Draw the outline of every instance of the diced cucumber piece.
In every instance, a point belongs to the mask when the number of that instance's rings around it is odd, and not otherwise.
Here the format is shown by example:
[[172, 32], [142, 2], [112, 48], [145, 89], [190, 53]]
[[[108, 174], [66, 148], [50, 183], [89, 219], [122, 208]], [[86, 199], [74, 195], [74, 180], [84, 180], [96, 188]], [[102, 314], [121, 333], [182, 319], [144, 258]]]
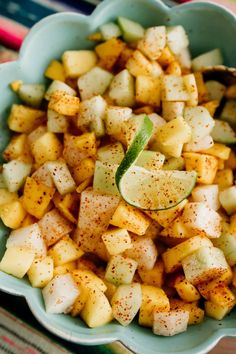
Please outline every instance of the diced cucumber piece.
[[214, 246], [220, 248], [223, 252], [227, 261], [228, 262], [230, 266], [234, 266], [236, 263], [236, 235], [229, 232], [229, 225], [228, 223], [224, 223], [223, 228], [224, 229], [221, 236], [218, 238], [212, 240]]
[[116, 38], [120, 36], [121, 36], [121, 31], [118, 25], [112, 22], [110, 22], [105, 24], [100, 27], [100, 30], [102, 34], [102, 36], [104, 40], [108, 40], [115, 37]]
[[223, 208], [224, 208], [228, 215], [234, 215], [232, 214], [236, 213], [236, 186], [232, 186], [230, 187], [225, 189], [220, 192], [219, 197], [220, 202]]
[[23, 184], [26, 178], [30, 174], [32, 165], [18, 160], [13, 160], [5, 164], [3, 164], [3, 178], [5, 183], [7, 187], [10, 192], [14, 192], [18, 191]]
[[113, 164], [113, 165], [105, 163], [100, 161], [96, 161], [94, 174], [93, 187], [94, 190], [103, 193], [115, 195], [119, 196], [120, 195], [115, 182], [115, 176], [118, 166], [118, 165]]
[[192, 60], [192, 67], [194, 71], [198, 71], [205, 67], [211, 66], [222, 65], [223, 63], [223, 57], [220, 49], [217, 48], [213, 50], [203, 54], [197, 57]]
[[232, 125], [234, 127], [236, 127], [236, 100], [228, 100], [225, 104], [220, 117], [222, 120], [226, 121]]
[[226, 88], [226, 86], [219, 82], [214, 80], [210, 80], [205, 83], [205, 84], [207, 88], [208, 93], [208, 97], [209, 101], [214, 100], [222, 101], [220, 100], [223, 98]]
[[124, 150], [122, 144], [119, 142], [117, 142], [112, 144], [106, 145], [98, 149], [97, 154], [98, 160], [102, 162], [104, 162], [108, 164], [120, 164], [124, 157]]
[[135, 42], [141, 39], [144, 35], [144, 29], [140, 24], [129, 19], [124, 17], [118, 17], [118, 23], [122, 31], [124, 40], [127, 42]]
[[22, 84], [19, 89], [18, 92], [18, 94], [22, 101], [23, 101], [30, 106], [37, 108], [39, 107], [41, 103], [44, 96], [45, 90], [45, 85], [43, 84]]
[[217, 142], [225, 144], [235, 144], [236, 142], [236, 134], [234, 131], [226, 121], [219, 120], [215, 120], [215, 125], [211, 133], [211, 135], [214, 141]]
[[51, 94], [52, 94], [57, 91], [62, 91], [72, 96], [76, 96], [76, 91], [73, 89], [68, 85], [63, 82], [62, 82], [58, 80], [54, 80], [50, 85], [47, 90], [45, 94], [45, 99], [48, 100], [50, 99]]
[[134, 79], [127, 69], [124, 69], [115, 76], [111, 83], [109, 93], [109, 97], [115, 101], [116, 105], [122, 106], [126, 106], [130, 107], [134, 105], [135, 101], [135, 96]]

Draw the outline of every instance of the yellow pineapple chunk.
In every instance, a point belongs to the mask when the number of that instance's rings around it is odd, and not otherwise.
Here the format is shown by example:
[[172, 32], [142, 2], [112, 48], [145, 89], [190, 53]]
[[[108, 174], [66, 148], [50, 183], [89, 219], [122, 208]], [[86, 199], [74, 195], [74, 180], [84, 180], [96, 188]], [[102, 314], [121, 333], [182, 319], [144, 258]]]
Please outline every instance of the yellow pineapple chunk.
[[175, 56], [174, 55], [171, 51], [167, 45], [163, 50], [160, 57], [158, 58], [158, 62], [159, 62], [161, 66], [165, 67], [169, 65], [176, 60]]
[[64, 82], [65, 82], [66, 77], [65, 76], [65, 71], [63, 66], [61, 62], [57, 60], [52, 60], [48, 66], [44, 73], [45, 77], [46, 77], [52, 80], [58, 80]]
[[37, 164], [40, 165], [48, 161], [56, 161], [61, 155], [62, 151], [62, 147], [61, 143], [55, 134], [50, 132], [47, 132], [44, 134], [33, 143], [32, 150], [33, 155]]
[[51, 247], [48, 253], [53, 259], [55, 266], [59, 266], [76, 260], [80, 258], [84, 253], [77, 245], [69, 236], [63, 236], [56, 244]]
[[150, 76], [139, 75], [136, 79], [136, 101], [140, 103], [141, 104], [155, 106], [159, 107], [160, 105], [160, 100], [161, 90], [160, 81], [156, 78]]
[[234, 169], [236, 169], [236, 153], [232, 150], [231, 149], [230, 155], [228, 159], [225, 163], [225, 168]]
[[20, 200], [16, 201], [13, 201], [4, 205], [1, 209], [0, 214], [0, 216], [4, 224], [8, 227], [13, 228], [11, 229], [16, 229], [20, 227], [26, 215], [26, 212]]
[[10, 114], [8, 118], [8, 125], [11, 130], [16, 132], [23, 133], [28, 133], [30, 132], [39, 125], [41, 124], [45, 117], [45, 112], [22, 105], [13, 104], [11, 108], [11, 110]]
[[104, 292], [108, 289], [107, 288], [103, 280], [96, 275], [95, 273], [88, 269], [77, 269], [72, 272], [72, 274], [74, 279], [78, 286], [81, 287], [81, 286], [87, 288], [85, 289], [90, 289], [92, 290], [97, 288], [98, 289], [103, 292]]
[[73, 305], [71, 312], [71, 315], [74, 317], [78, 316], [84, 307], [89, 295], [89, 290], [81, 286], [78, 288], [80, 289], [80, 293], [78, 297]]
[[114, 65], [122, 52], [126, 46], [124, 42], [117, 38], [112, 38], [108, 40], [100, 44], [99, 44], [95, 47], [95, 51], [98, 56], [100, 59], [100, 67], [101, 65], [104, 69], [111, 70]]
[[185, 160], [186, 170], [189, 171], [195, 170], [196, 171], [198, 175], [197, 180], [198, 183], [207, 184], [212, 184], [215, 178], [218, 167], [218, 159], [215, 157], [210, 155], [204, 154], [192, 153], [188, 152], [183, 154], [184, 160]]
[[220, 103], [218, 100], [211, 100], [213, 101], [209, 101], [205, 103], [202, 103], [201, 105], [206, 108], [212, 117], [214, 117], [216, 110], [218, 107]]
[[78, 165], [73, 168], [72, 175], [77, 185], [81, 183], [87, 179], [93, 177], [94, 173], [95, 165], [95, 163], [93, 159], [88, 157], [80, 161]]
[[170, 75], [181, 76], [182, 72], [181, 67], [178, 61], [175, 60], [170, 63], [166, 69], [165, 73], [166, 75]]
[[235, 302], [233, 302], [227, 305], [224, 305], [216, 304], [210, 301], [206, 301], [205, 304], [205, 308], [206, 316], [213, 318], [217, 320], [221, 320], [231, 311], [235, 304]]
[[42, 288], [46, 286], [48, 282], [52, 280], [54, 274], [53, 273], [53, 259], [48, 256], [42, 259], [35, 259], [27, 273], [30, 282], [33, 287]]
[[32, 157], [30, 156], [30, 152], [29, 147], [27, 143], [27, 135], [25, 134], [21, 134], [19, 135], [13, 136], [4, 151], [3, 154], [4, 159], [8, 160], [8, 161], [16, 159], [20, 159], [22, 161], [31, 163], [32, 161]]
[[150, 225], [150, 221], [148, 217], [143, 214], [140, 210], [129, 205], [122, 201], [121, 201], [118, 206], [110, 221], [110, 224], [117, 227], [126, 229], [129, 231], [134, 233], [138, 235], [144, 235], [147, 229]]
[[22, 80], [16, 80], [10, 83], [10, 85], [11, 89], [15, 92], [17, 92], [22, 85], [23, 84]]
[[190, 283], [187, 279], [183, 278], [175, 283], [175, 288], [177, 292], [181, 299], [187, 302], [192, 302], [196, 301], [200, 299], [200, 295], [198, 291], [195, 286]]
[[228, 168], [225, 169], [221, 170], [220, 170], [216, 172], [216, 175], [213, 182], [214, 184], [218, 184], [220, 190], [223, 190], [229, 187], [233, 186], [234, 182], [234, 178], [232, 169]]
[[25, 274], [26, 274], [34, 260], [35, 254], [32, 250], [26, 247], [9, 247], [11, 248], [7, 248], [0, 263], [0, 271], [10, 274], [18, 278], [23, 278]]
[[164, 264], [162, 260], [163, 259], [158, 259], [153, 268], [149, 270], [148, 269], [140, 268], [138, 269], [138, 273], [141, 279], [144, 284], [150, 285], [158, 287], [162, 287], [162, 286], [164, 282]]
[[198, 91], [198, 98], [199, 104], [203, 104], [201, 103], [208, 101], [208, 91], [206, 86], [204, 80], [202, 72], [195, 72], [194, 74]]
[[188, 325], [192, 325], [201, 323], [204, 319], [204, 310], [198, 307], [198, 305], [197, 301], [193, 302], [186, 302], [182, 300], [178, 299], [171, 299], [170, 302], [170, 307], [172, 310], [176, 310], [181, 309], [185, 310], [189, 312], [189, 316]]
[[151, 63], [139, 50], [135, 50], [132, 54], [128, 60], [126, 64], [126, 67], [131, 74], [136, 77], [140, 75], [147, 75], [147, 76], [152, 74], [153, 68]]
[[95, 52], [90, 50], [68, 50], [70, 51], [65, 51], [62, 57], [62, 60], [65, 72], [67, 77], [72, 78], [76, 78], [83, 74], [84, 74], [94, 67], [96, 65], [97, 59]]
[[218, 158], [223, 160], [227, 160], [228, 159], [230, 155], [231, 149], [225, 145], [224, 144], [214, 143], [214, 145], [210, 148], [206, 150], [202, 150], [201, 153], [202, 153], [214, 156]]
[[77, 97], [72, 96], [62, 91], [54, 91], [50, 96], [50, 100], [48, 105], [48, 109], [52, 110], [58, 113], [63, 115], [72, 116], [76, 115], [79, 111], [79, 107], [80, 99]]
[[27, 177], [24, 188], [23, 196], [22, 203], [23, 201], [23, 206], [28, 213], [34, 216], [39, 219], [47, 212], [49, 205], [50, 202], [53, 197], [55, 190], [53, 187], [51, 188], [37, 181], [33, 178], [31, 177]]
[[55, 277], [57, 275], [62, 275], [68, 273], [73, 273], [71, 272], [77, 268], [77, 262], [75, 261], [71, 261], [73, 262], [66, 263], [62, 265], [56, 266], [54, 268], [53, 273], [53, 277]]
[[202, 247], [206, 247], [213, 246], [211, 241], [206, 237], [200, 236], [194, 236], [189, 239], [179, 244], [163, 253], [162, 256], [164, 263], [166, 272], [169, 273], [173, 272], [180, 268], [181, 268], [181, 262], [183, 259], [197, 250]]
[[139, 313], [139, 324], [143, 326], [150, 327], [152, 327], [153, 323], [153, 311], [155, 310], [156, 312], [169, 311], [170, 309], [169, 299], [163, 290], [157, 287], [152, 286], [148, 285], [141, 285], [142, 297], [142, 301]]

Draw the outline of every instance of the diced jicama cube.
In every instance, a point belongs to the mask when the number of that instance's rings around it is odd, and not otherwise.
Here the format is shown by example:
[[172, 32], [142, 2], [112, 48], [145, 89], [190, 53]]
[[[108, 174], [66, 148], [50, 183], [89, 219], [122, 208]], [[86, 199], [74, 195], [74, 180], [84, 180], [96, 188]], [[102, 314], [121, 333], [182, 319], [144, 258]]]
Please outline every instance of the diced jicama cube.
[[146, 30], [143, 39], [140, 40], [138, 44], [138, 49], [142, 52], [151, 60], [157, 60], [160, 56], [162, 52], [166, 45], [166, 27], [164, 26], [154, 26], [156, 27], [151, 27]]
[[117, 74], [113, 79], [110, 86], [109, 93], [109, 97], [115, 101], [116, 105], [121, 106], [126, 106], [131, 107], [134, 105], [135, 101], [134, 84], [134, 80], [132, 76], [129, 72], [128, 70], [124, 69], [124, 70]]
[[37, 223], [33, 224], [23, 228], [20, 228], [11, 232], [7, 240], [6, 246], [7, 248], [16, 247], [27, 247], [32, 250], [35, 254], [36, 257], [40, 257], [44, 258], [46, 255], [47, 249], [44, 241], [39, 227]]
[[121, 143], [120, 142], [116, 142], [108, 145], [106, 145], [98, 149], [97, 156], [99, 161], [109, 164], [120, 164], [124, 157], [124, 149]]
[[113, 78], [113, 75], [109, 72], [99, 67], [94, 67], [89, 71], [85, 74], [79, 77], [78, 82], [78, 86], [80, 94], [82, 101], [94, 97], [92, 96], [102, 95], [106, 90], [109, 86]]
[[199, 107], [186, 107], [184, 113], [184, 117], [185, 121], [189, 124], [192, 129], [192, 139], [191, 137], [192, 142], [195, 142], [200, 140], [206, 136], [210, 134], [214, 126], [214, 120], [210, 115], [206, 108], [201, 106], [197, 106]]
[[230, 99], [232, 100], [227, 100], [221, 113], [220, 119], [221, 117], [221, 119], [226, 121], [234, 127], [236, 124], [236, 112], [235, 114], [236, 106], [236, 100], [234, 99]]
[[218, 167], [218, 159], [215, 157], [210, 155], [197, 153], [189, 152], [185, 152], [183, 155], [185, 162], [186, 170], [189, 171], [195, 170], [197, 173], [197, 182], [203, 184], [212, 184], [215, 178]]
[[119, 198], [115, 196], [111, 195], [102, 194], [91, 189], [86, 189], [81, 193], [80, 206], [79, 216], [78, 223], [78, 228], [75, 233], [74, 239], [81, 249], [86, 252], [96, 252], [97, 243], [100, 239], [102, 235], [107, 229], [111, 218], [115, 211], [117, 207], [119, 202]]
[[212, 147], [214, 143], [212, 138], [210, 135], [206, 135], [206, 136], [202, 138], [199, 140], [191, 142], [184, 144], [183, 151], [190, 152], [203, 152], [204, 150], [208, 150]]
[[210, 208], [205, 204], [201, 202], [192, 202], [194, 203], [189, 203], [185, 205], [182, 217], [181, 218], [186, 227], [199, 234], [202, 234], [210, 238], [215, 238], [220, 237], [221, 233], [221, 218], [219, 214], [214, 210]]
[[228, 215], [232, 215], [232, 214], [236, 213], [236, 186], [232, 186], [220, 192], [219, 196], [220, 202], [222, 206], [226, 211]]
[[186, 69], [190, 69], [191, 67], [191, 55], [190, 51], [188, 47], [181, 49], [181, 52], [176, 55], [177, 58], [179, 63], [180, 63], [181, 68]]
[[185, 102], [165, 101], [163, 101], [162, 104], [162, 114], [163, 118], [167, 121], [169, 121], [178, 117], [179, 117], [183, 116], [184, 112]]
[[174, 75], [165, 75], [162, 80], [162, 100], [165, 101], [188, 101], [190, 98], [189, 94], [185, 86], [183, 77]]
[[153, 268], [157, 258], [158, 254], [157, 249], [152, 239], [148, 237], [133, 236], [132, 239], [132, 247], [129, 249], [125, 251], [125, 255], [130, 258], [134, 259], [138, 264], [138, 267], [141, 268], [149, 270]]
[[154, 311], [159, 312], [165, 312], [170, 310], [170, 306], [168, 297], [167, 296], [163, 290], [157, 287], [152, 286], [148, 285], [141, 285], [142, 295], [142, 303], [140, 308], [139, 317], [139, 324], [143, 326], [152, 327], [153, 323], [153, 313]]
[[189, 318], [189, 312], [185, 310], [181, 310], [179, 309], [177, 310], [172, 310], [168, 312], [156, 312], [154, 309], [153, 331], [153, 333], [157, 335], [168, 336], [172, 336], [186, 331], [187, 329], [188, 322]]
[[122, 124], [130, 118], [132, 114], [132, 112], [131, 108], [127, 107], [108, 106], [106, 110], [106, 114], [105, 121], [106, 131], [108, 135], [112, 135], [119, 134], [122, 132]]
[[34, 251], [28, 247], [24, 247], [14, 246], [15, 247], [11, 247], [6, 250], [0, 263], [0, 270], [4, 272], [12, 275], [18, 278], [23, 278], [29, 269], [34, 259], [35, 255]]
[[112, 309], [107, 298], [101, 290], [97, 289], [94, 288], [94, 289], [90, 291], [84, 306], [81, 310], [80, 315], [87, 325], [91, 328], [102, 326], [108, 323], [113, 319], [112, 310]]
[[30, 282], [33, 287], [41, 288], [45, 287], [48, 283], [48, 282], [52, 280], [54, 274], [53, 271], [53, 259], [48, 256], [40, 260], [38, 259], [34, 260], [34, 261], [31, 266], [27, 273]]
[[173, 272], [181, 268], [181, 261], [186, 257], [197, 250], [202, 247], [208, 247], [213, 246], [212, 242], [206, 237], [200, 236], [194, 236], [189, 239], [173, 247], [162, 254], [163, 262], [164, 260], [165, 270], [168, 274], [169, 273]]
[[49, 132], [58, 133], [66, 133], [68, 129], [69, 123], [68, 118], [63, 115], [56, 112], [52, 110], [48, 110], [47, 113], [47, 128]]
[[97, 59], [95, 52], [91, 50], [70, 50], [64, 52], [62, 58], [63, 65], [65, 70], [66, 76], [72, 78], [76, 78], [81, 75], [86, 73], [96, 65]]
[[79, 249], [76, 243], [68, 236], [64, 236], [55, 244], [51, 247], [48, 254], [52, 257], [55, 266], [63, 265], [69, 262], [75, 261], [76, 260], [80, 258], [84, 253], [83, 251]]
[[55, 187], [54, 186], [53, 180], [48, 169], [48, 163], [46, 162], [37, 169], [32, 175], [32, 176], [37, 182], [45, 184], [47, 187], [51, 188]]
[[223, 98], [226, 88], [227, 87], [218, 81], [212, 80], [210, 80], [205, 83], [208, 92], [208, 96], [209, 100], [216, 100], [221, 101], [222, 97]]
[[141, 39], [144, 35], [144, 28], [137, 22], [131, 20], [125, 17], [120, 17], [122, 16], [118, 17], [118, 23], [122, 31], [124, 40], [129, 43], [130, 42], [136, 42]]
[[75, 190], [76, 186], [76, 185], [66, 164], [63, 160], [58, 160], [60, 161], [54, 161], [47, 163], [47, 167], [50, 173], [54, 183], [59, 193], [62, 195], [69, 193]]
[[88, 269], [75, 269], [72, 273], [74, 279], [78, 286], [81, 288], [91, 289], [92, 290], [96, 288], [103, 292], [104, 292], [108, 289], [107, 288], [103, 280], [96, 275], [95, 273]]
[[101, 136], [105, 134], [105, 130], [103, 120], [105, 116], [106, 108], [107, 105], [105, 100], [100, 96], [96, 96], [86, 100], [85, 100], [80, 104], [80, 108], [77, 122], [77, 126], [80, 128], [84, 128], [88, 127], [93, 131], [95, 131], [96, 136]]
[[111, 225], [126, 229], [131, 232], [135, 233], [139, 235], [144, 235], [146, 231], [150, 224], [150, 219], [139, 210], [138, 209], [131, 206], [122, 201], [121, 201], [118, 206], [111, 218], [110, 223]]
[[127, 230], [123, 229], [113, 229], [115, 230], [110, 230], [106, 232], [102, 235], [102, 239], [110, 255], [115, 255], [119, 254], [132, 247], [131, 239], [129, 234]]
[[167, 42], [168, 46], [173, 53], [176, 54], [180, 54], [182, 50], [188, 47], [189, 43], [188, 37], [183, 26], [177, 25], [179, 26], [171, 26], [167, 27]]
[[135, 260], [125, 257], [121, 255], [114, 255], [110, 260], [107, 265], [105, 276], [105, 279], [110, 282], [116, 285], [123, 284], [130, 284], [132, 281], [138, 264]]
[[196, 82], [194, 74], [186, 74], [188, 75], [184, 75], [183, 78], [184, 84], [186, 88], [189, 95], [189, 100], [186, 102], [187, 106], [191, 106], [193, 107], [198, 105], [198, 91]]
[[13, 160], [5, 164], [3, 164], [3, 178], [6, 185], [6, 186], [10, 192], [15, 192], [19, 190], [25, 181], [26, 177], [30, 174], [32, 166], [33, 165], [17, 160]]
[[223, 59], [221, 51], [218, 48], [213, 50], [202, 54], [192, 60], [192, 67], [194, 71], [199, 71], [203, 68], [209, 66], [222, 65], [223, 63]]
[[62, 313], [68, 313], [70, 310], [76, 299], [80, 293], [79, 289], [76, 284], [71, 275], [69, 273], [62, 275], [58, 275], [50, 281], [47, 285], [42, 291], [43, 296], [46, 310], [49, 313], [57, 314]]
[[93, 183], [93, 187], [94, 191], [100, 192], [102, 193], [115, 195], [119, 197], [121, 195], [120, 194], [116, 185], [115, 180], [115, 176], [118, 166], [118, 165], [109, 164], [104, 162], [96, 161], [94, 173]]
[[202, 282], [216, 278], [222, 274], [228, 269], [228, 265], [223, 252], [219, 248], [213, 247], [201, 247], [193, 253], [188, 256], [182, 260], [182, 264], [185, 276], [188, 281], [194, 285], [198, 284]]
[[57, 91], [61, 91], [66, 93], [67, 94], [72, 96], [76, 96], [76, 91], [68, 85], [67, 84], [63, 82], [58, 80], [54, 80], [50, 85], [47, 90], [45, 94], [45, 98], [46, 100], [50, 100], [51, 95]]
[[70, 222], [66, 219], [55, 209], [53, 209], [44, 215], [42, 219], [38, 222], [42, 235], [48, 247], [55, 243], [61, 238], [66, 235], [72, 230], [72, 226]]
[[132, 321], [140, 308], [142, 301], [142, 297], [141, 284], [137, 283], [126, 285], [120, 285], [117, 289], [111, 301], [112, 307], [113, 316], [121, 325], [126, 326]]
[[206, 204], [208, 208], [210, 208], [216, 211], [220, 208], [219, 195], [219, 188], [217, 184], [213, 184], [213, 185], [202, 186], [198, 186], [193, 189], [192, 194], [192, 198], [194, 202], [200, 202]]

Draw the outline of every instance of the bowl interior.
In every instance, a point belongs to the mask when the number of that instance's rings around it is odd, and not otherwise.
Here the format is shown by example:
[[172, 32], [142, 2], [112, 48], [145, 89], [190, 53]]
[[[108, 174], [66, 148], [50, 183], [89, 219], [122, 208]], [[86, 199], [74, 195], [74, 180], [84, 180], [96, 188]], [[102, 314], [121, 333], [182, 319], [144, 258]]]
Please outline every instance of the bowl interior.
[[[89, 18], [79, 14], [62, 14], [54, 15], [42, 21], [34, 27], [32, 31], [25, 41], [20, 54], [20, 60], [16, 63], [5, 64], [0, 67], [0, 151], [6, 146], [9, 135], [6, 125], [6, 120], [11, 104], [17, 101], [16, 95], [7, 87], [11, 81], [20, 79], [26, 82], [43, 82], [43, 72], [51, 59], [59, 58], [66, 49], [79, 49], [93, 47], [92, 43], [86, 40], [87, 35], [97, 29], [102, 23], [116, 19], [117, 15], [122, 15], [138, 21], [145, 26], [161, 24], [173, 25], [182, 24], [189, 34], [192, 52], [194, 56], [202, 52], [218, 47], [222, 49], [226, 65], [234, 66], [236, 62], [236, 52], [233, 45], [236, 33], [236, 24], [235, 19], [232, 15], [213, 5], [202, 3], [189, 4], [168, 10], [159, 0], [106, 0]], [[96, 329], [89, 329], [78, 319], [74, 319], [68, 316], [60, 315], [46, 315], [40, 291], [31, 287], [26, 280], [19, 280], [0, 272], [0, 288], [9, 292], [25, 296], [34, 314], [45, 327], [66, 339], [85, 344], [101, 344], [120, 339], [137, 353], [199, 353], [205, 353], [224, 335], [236, 335], [233, 328], [236, 324], [236, 315], [235, 311], [223, 321], [218, 322], [210, 319], [205, 320], [202, 324], [190, 327], [187, 332], [172, 338], [157, 337], [153, 335], [149, 329], [141, 328], [135, 323], [127, 328], [123, 328], [115, 323]], [[0, 258], [4, 252], [6, 237], [8, 230], [0, 223]]]

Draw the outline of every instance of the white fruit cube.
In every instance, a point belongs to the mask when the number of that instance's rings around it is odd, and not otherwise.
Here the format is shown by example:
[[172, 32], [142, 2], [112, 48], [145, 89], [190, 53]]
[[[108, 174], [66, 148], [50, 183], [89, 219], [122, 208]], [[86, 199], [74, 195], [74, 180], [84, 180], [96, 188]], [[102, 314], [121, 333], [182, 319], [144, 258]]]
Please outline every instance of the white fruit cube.
[[167, 29], [167, 42], [168, 46], [173, 53], [176, 54], [180, 54], [182, 50], [188, 47], [189, 43], [188, 37], [183, 26], [179, 25], [177, 26], [168, 26]]
[[65, 51], [62, 57], [62, 60], [66, 75], [68, 77], [72, 78], [76, 78], [81, 75], [86, 73], [96, 65], [97, 59], [95, 52], [91, 50], [68, 50], [70, 51]]
[[182, 260], [182, 264], [185, 276], [188, 281], [194, 285], [216, 278], [228, 270], [228, 265], [223, 252], [219, 249], [215, 247], [202, 247], [193, 253]]
[[153, 240], [149, 237], [132, 236], [132, 247], [129, 249], [125, 251], [125, 255], [130, 258], [134, 260], [138, 263], [138, 267], [147, 270], [149, 270], [153, 268], [155, 264], [158, 254], [157, 249]]
[[196, 141], [192, 141], [188, 143], [184, 144], [183, 151], [192, 152], [199, 152], [205, 150], [210, 149], [214, 144], [213, 138], [209, 135], [204, 136], [206, 137], [201, 138], [201, 139]]
[[58, 191], [61, 195], [75, 191], [76, 185], [66, 164], [63, 160], [59, 160], [61, 161], [52, 161], [47, 164], [47, 167], [49, 171], [55, 185]]
[[84, 129], [85, 127], [89, 127], [92, 131], [93, 125], [97, 126], [95, 125], [100, 121], [100, 124], [104, 124], [101, 121], [103, 121], [105, 115], [107, 105], [105, 100], [100, 96], [98, 95], [86, 100], [82, 101], [80, 105], [79, 115], [78, 116], [77, 125], [78, 127]]
[[35, 253], [36, 257], [40, 257], [44, 258], [46, 255], [47, 250], [46, 245], [44, 241], [39, 227], [37, 223], [33, 224], [22, 228], [20, 228], [11, 232], [7, 240], [6, 246], [7, 248], [18, 247], [27, 247], [33, 251]]
[[183, 77], [179, 76], [171, 75], [165, 75], [162, 80], [162, 100], [165, 101], [189, 101], [190, 97], [184, 83]]
[[94, 289], [90, 291], [84, 306], [81, 312], [80, 311], [80, 315], [87, 325], [91, 328], [102, 326], [108, 323], [113, 319], [112, 310], [112, 309], [107, 298], [101, 290], [97, 289]]
[[54, 80], [50, 85], [47, 90], [45, 94], [45, 98], [46, 100], [50, 100], [50, 96], [56, 92], [56, 91], [60, 91], [72, 96], [76, 96], [76, 91], [68, 85], [67, 84], [63, 82], [58, 80]]
[[227, 214], [231, 215], [235, 213], [236, 213], [236, 186], [232, 186], [220, 192], [219, 196], [220, 202], [223, 208], [226, 210]]
[[155, 312], [154, 310], [153, 332], [153, 333], [157, 335], [168, 336], [172, 336], [186, 331], [187, 329], [188, 322], [189, 318], [189, 311], [179, 309], [177, 310], [172, 310], [168, 312]]
[[48, 282], [52, 280], [54, 274], [53, 269], [54, 269], [53, 264], [53, 259], [48, 256], [44, 258], [40, 260], [41, 259], [35, 259], [27, 273], [30, 282], [33, 287], [41, 288], [45, 287], [48, 283]]
[[162, 52], [166, 45], [166, 27], [164, 26], [154, 26], [156, 27], [151, 27], [146, 30], [144, 36], [144, 38], [139, 41], [138, 45], [138, 49], [144, 53], [150, 60], [156, 60], [161, 56]]
[[5, 252], [3, 257], [0, 263], [0, 271], [10, 274], [18, 278], [23, 278], [29, 269], [34, 259], [35, 255], [35, 254], [33, 250], [26, 247], [19, 247], [15, 246], [15, 247], [8, 248]]
[[78, 82], [78, 86], [81, 98], [83, 100], [89, 99], [93, 97], [93, 96], [102, 95], [106, 90], [109, 86], [113, 77], [113, 75], [109, 72], [99, 67], [94, 67], [89, 71], [85, 74], [79, 77]]
[[113, 135], [122, 133], [122, 124], [128, 120], [131, 116], [132, 112], [131, 108], [127, 107], [108, 106], [110, 107], [107, 107], [105, 121], [106, 131], [108, 135]]
[[117, 164], [119, 165], [123, 159], [125, 154], [124, 153], [124, 149], [121, 143], [119, 142], [117, 142], [115, 143], [103, 146], [97, 150], [97, 158], [102, 162], [109, 164]]
[[72, 226], [69, 221], [62, 216], [55, 208], [44, 215], [42, 219], [39, 220], [38, 224], [40, 228], [43, 237], [48, 247], [49, 246], [50, 246], [58, 241], [58, 240], [72, 231]]
[[52, 279], [42, 291], [43, 296], [46, 310], [46, 312], [56, 314], [63, 313], [67, 313], [71, 310], [72, 306], [76, 300], [80, 293], [79, 289], [74, 281], [72, 276], [68, 273], [63, 275], [58, 275]]
[[48, 110], [47, 113], [47, 128], [49, 132], [58, 133], [66, 133], [68, 129], [69, 123], [69, 122], [68, 118], [63, 115], [56, 112], [52, 110]]
[[110, 282], [116, 285], [123, 284], [129, 284], [132, 282], [138, 263], [134, 260], [120, 255], [116, 255], [111, 258], [107, 265], [105, 276], [105, 279]]
[[18, 191], [23, 184], [26, 178], [30, 174], [32, 165], [18, 160], [13, 160], [5, 164], [3, 164], [3, 178], [5, 183], [7, 187], [10, 192], [14, 192]]
[[53, 259], [55, 266], [58, 266], [66, 264], [66, 263], [74, 261], [80, 258], [84, 253], [83, 251], [79, 249], [76, 243], [68, 236], [65, 236], [49, 249], [49, 253], [50, 255]]
[[119, 254], [132, 247], [131, 240], [130, 236], [127, 230], [123, 229], [114, 229], [116, 230], [111, 230], [106, 232], [102, 235], [102, 239], [106, 247], [109, 254], [111, 255], [115, 255]]
[[185, 206], [183, 214], [181, 218], [186, 227], [190, 229], [194, 232], [197, 232], [210, 238], [215, 238], [220, 237], [221, 233], [221, 218], [219, 214], [214, 210], [209, 208], [205, 203], [199, 202], [192, 202], [194, 203], [189, 203]]
[[215, 124], [214, 120], [210, 115], [208, 111], [205, 107], [199, 106], [197, 107], [186, 107], [184, 111], [184, 118], [185, 120], [189, 125], [192, 129], [192, 142], [196, 142], [200, 140], [206, 136], [210, 134]]
[[163, 101], [162, 104], [162, 114], [163, 118], [167, 121], [169, 121], [178, 117], [182, 117], [184, 112], [185, 103], [184, 102], [168, 101]]
[[129, 325], [134, 318], [140, 308], [142, 301], [142, 296], [141, 285], [138, 283], [134, 283], [129, 285], [120, 285], [117, 289], [111, 300], [113, 316], [121, 325], [125, 326]]
[[217, 184], [211, 184], [213, 185], [199, 186], [195, 187], [192, 192], [192, 198], [194, 202], [201, 202], [207, 205], [207, 207], [212, 209], [216, 211], [220, 208], [219, 195], [219, 188]]
[[109, 93], [109, 97], [115, 101], [116, 105], [121, 106], [126, 106], [131, 107], [133, 106], [135, 102], [134, 83], [134, 79], [128, 70], [124, 69], [124, 70], [117, 74], [112, 81], [110, 87]]

